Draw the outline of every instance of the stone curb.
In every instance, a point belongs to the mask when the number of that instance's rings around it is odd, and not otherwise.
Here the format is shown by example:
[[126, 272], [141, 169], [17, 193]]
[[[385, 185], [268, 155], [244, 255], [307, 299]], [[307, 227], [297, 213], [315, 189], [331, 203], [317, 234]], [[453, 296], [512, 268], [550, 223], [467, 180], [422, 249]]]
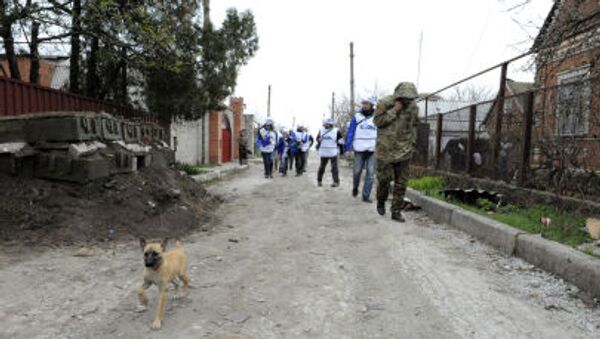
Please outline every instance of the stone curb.
[[409, 188], [405, 195], [416, 204], [422, 207], [425, 212], [437, 222], [447, 224], [469, 234], [509, 255], [514, 255], [523, 259], [534, 265], [559, 276], [597, 297], [600, 297], [600, 261], [565, 245], [545, 239], [538, 235], [528, 233], [445, 202], [429, 197]]
[[239, 166], [224, 168], [216, 168], [207, 173], [202, 174], [193, 176], [191, 178], [200, 183], [204, 183], [215, 180], [224, 178], [228, 176], [248, 169], [250, 165], [243, 165]]

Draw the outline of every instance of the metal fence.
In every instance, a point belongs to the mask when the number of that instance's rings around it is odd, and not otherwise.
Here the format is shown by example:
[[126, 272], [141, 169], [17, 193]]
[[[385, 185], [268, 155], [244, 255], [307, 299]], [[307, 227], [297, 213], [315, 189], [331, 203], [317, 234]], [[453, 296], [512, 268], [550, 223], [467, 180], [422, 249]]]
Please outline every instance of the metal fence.
[[568, 195], [597, 200], [600, 196], [600, 78], [582, 78], [549, 87], [534, 87], [530, 90], [509, 95], [505, 88], [501, 88], [495, 100], [482, 102], [425, 117], [429, 128], [427, 143], [427, 159], [416, 163], [431, 168], [478, 177], [500, 180], [520, 186], [541, 189], [564, 195]]
[[55, 111], [85, 111], [106, 112], [123, 118], [147, 121], [155, 121], [156, 119], [146, 112], [94, 99], [87, 97], [32, 84], [20, 81], [13, 80], [5, 77], [0, 77], [0, 116], [10, 116]]

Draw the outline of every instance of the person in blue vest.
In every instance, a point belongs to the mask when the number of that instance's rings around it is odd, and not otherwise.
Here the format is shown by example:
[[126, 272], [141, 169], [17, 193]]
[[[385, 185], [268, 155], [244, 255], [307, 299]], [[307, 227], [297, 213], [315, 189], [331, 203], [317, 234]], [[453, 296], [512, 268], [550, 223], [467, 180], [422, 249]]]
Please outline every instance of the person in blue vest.
[[304, 173], [305, 169], [306, 153], [310, 147], [309, 136], [305, 129], [303, 125], [299, 124], [297, 129], [294, 134], [294, 138], [293, 142], [294, 146], [293, 151], [295, 155], [296, 169], [296, 176], [300, 176]]
[[322, 186], [322, 180], [328, 162], [331, 162], [331, 169], [333, 180], [332, 187], [338, 187], [340, 183], [338, 167], [339, 144], [343, 143], [343, 137], [339, 129], [334, 126], [333, 118], [326, 118], [323, 123], [323, 126], [319, 132], [317, 139], [318, 151], [320, 158], [320, 165], [318, 171], [318, 186]]
[[278, 142], [277, 147], [277, 153], [279, 157], [280, 161], [279, 171], [282, 176], [287, 176], [289, 155], [290, 155], [291, 140], [289, 130], [283, 128], [280, 130], [281, 135]]
[[259, 130], [257, 137], [257, 145], [261, 153], [263, 160], [264, 168], [264, 172], [265, 178], [273, 178], [272, 172], [273, 170], [273, 153], [275, 149], [277, 139], [277, 135], [274, 130], [273, 119], [267, 118], [263, 126]]
[[348, 157], [354, 152], [353, 181], [352, 195], [355, 197], [359, 194], [359, 186], [363, 168], [366, 168], [366, 174], [362, 192], [362, 201], [369, 203], [373, 202], [370, 197], [374, 181], [376, 166], [376, 160], [375, 153], [377, 134], [377, 128], [374, 122], [375, 105], [377, 101], [377, 97], [371, 97], [361, 101], [361, 110], [355, 114], [350, 123], [346, 138], [346, 153]]

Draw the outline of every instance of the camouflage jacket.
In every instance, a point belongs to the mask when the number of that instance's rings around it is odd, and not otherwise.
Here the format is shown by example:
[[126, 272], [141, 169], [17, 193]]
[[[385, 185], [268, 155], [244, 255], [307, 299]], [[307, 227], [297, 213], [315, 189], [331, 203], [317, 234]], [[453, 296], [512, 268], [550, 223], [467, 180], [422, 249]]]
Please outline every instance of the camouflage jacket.
[[384, 163], [394, 163], [411, 159], [416, 143], [416, 130], [419, 122], [418, 117], [418, 108], [413, 100], [409, 106], [399, 111], [394, 110], [394, 96], [388, 96], [383, 98], [378, 102], [374, 120], [378, 130], [376, 150], [377, 161]]

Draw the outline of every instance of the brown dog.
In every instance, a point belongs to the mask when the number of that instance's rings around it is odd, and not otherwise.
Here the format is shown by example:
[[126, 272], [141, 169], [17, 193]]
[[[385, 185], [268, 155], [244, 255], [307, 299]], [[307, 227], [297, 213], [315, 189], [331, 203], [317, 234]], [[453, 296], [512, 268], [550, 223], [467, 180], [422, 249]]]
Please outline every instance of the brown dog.
[[190, 281], [187, 269], [187, 257], [179, 241], [176, 241], [176, 248], [166, 252], [166, 247], [168, 239], [165, 238], [161, 243], [147, 243], [145, 239], [141, 238], [140, 243], [144, 253], [144, 262], [145, 266], [144, 273], [144, 282], [137, 292], [142, 309], [145, 310], [148, 303], [148, 299], [145, 294], [145, 290], [154, 284], [159, 288], [159, 302], [156, 315], [151, 327], [153, 329], [159, 329], [161, 328], [165, 305], [167, 298], [167, 291], [169, 283], [173, 284], [179, 293], [179, 286], [176, 281], [178, 277], [183, 283], [183, 295], [187, 294]]

